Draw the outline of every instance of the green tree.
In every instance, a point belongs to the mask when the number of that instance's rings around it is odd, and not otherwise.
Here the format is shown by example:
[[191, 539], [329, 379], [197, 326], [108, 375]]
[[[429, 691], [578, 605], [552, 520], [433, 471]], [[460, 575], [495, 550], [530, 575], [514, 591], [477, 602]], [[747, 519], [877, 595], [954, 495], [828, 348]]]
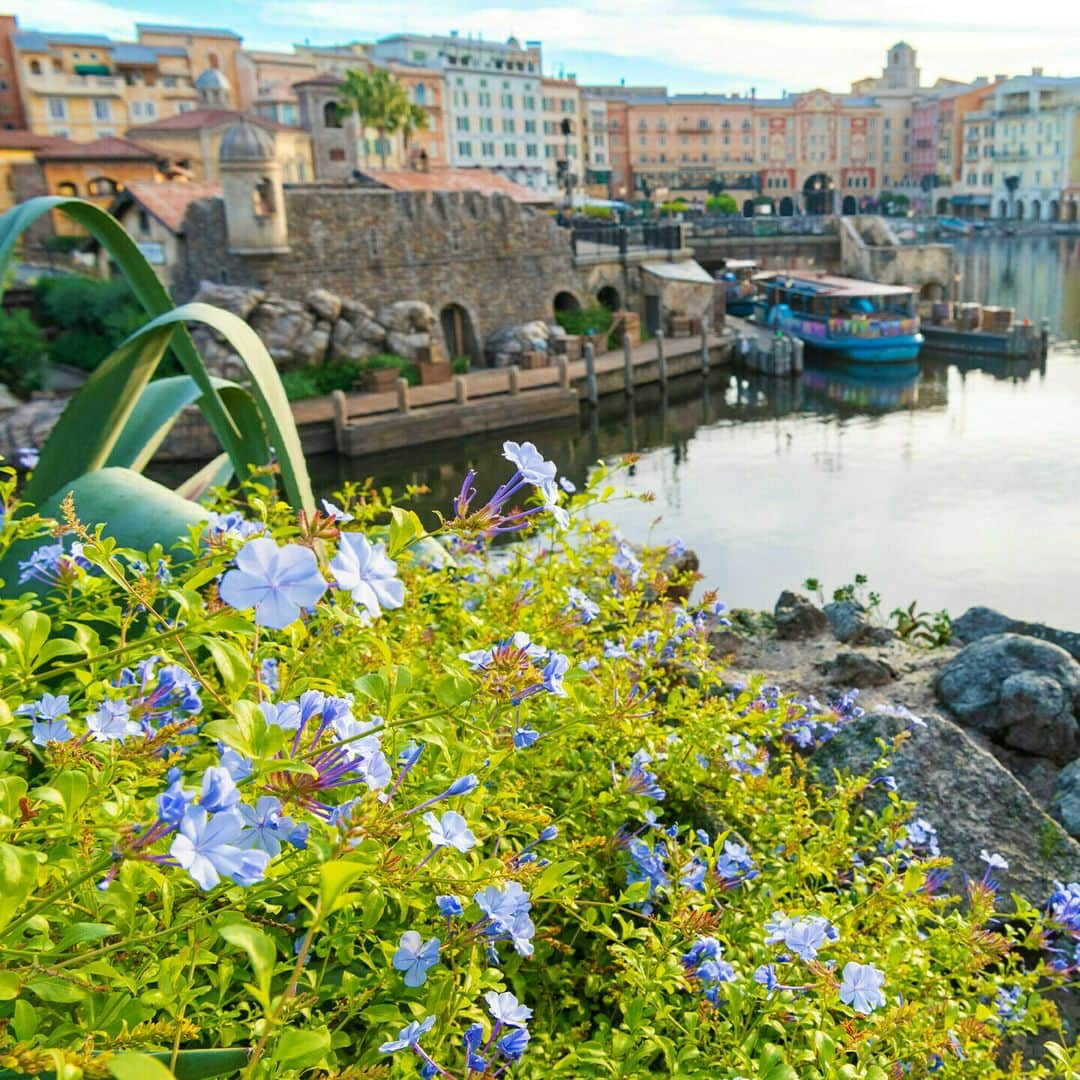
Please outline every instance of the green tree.
[[725, 193], [711, 195], [706, 201], [706, 210], [711, 213], [727, 215], [734, 215], [738, 213], [738, 205], [733, 196]]
[[399, 131], [409, 134], [426, 124], [426, 113], [422, 123], [418, 118], [424, 111], [409, 102], [405, 87], [392, 73], [379, 69], [372, 71], [350, 70], [339, 88], [341, 98], [337, 106], [341, 115], [356, 115], [363, 128], [373, 128], [377, 133], [381, 166], [386, 169], [389, 138]]

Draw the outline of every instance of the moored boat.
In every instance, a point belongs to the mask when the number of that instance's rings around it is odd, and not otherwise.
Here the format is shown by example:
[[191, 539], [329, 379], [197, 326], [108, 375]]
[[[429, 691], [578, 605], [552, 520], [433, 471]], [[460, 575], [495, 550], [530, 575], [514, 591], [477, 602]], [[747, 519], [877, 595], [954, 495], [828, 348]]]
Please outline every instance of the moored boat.
[[916, 359], [923, 342], [913, 289], [846, 278], [813, 270], [789, 270], [758, 274], [755, 279], [758, 290], [755, 306], [755, 321], [801, 339], [810, 350], [844, 360], [873, 365], [910, 362]]
[[726, 259], [721, 274], [721, 279], [725, 285], [726, 313], [744, 318], [753, 312], [755, 293], [754, 277], [760, 270], [759, 264], [752, 260]]

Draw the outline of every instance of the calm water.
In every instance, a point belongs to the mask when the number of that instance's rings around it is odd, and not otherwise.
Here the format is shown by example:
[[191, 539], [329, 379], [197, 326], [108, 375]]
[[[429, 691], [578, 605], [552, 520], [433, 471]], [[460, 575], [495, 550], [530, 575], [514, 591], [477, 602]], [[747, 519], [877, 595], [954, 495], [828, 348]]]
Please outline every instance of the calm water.
[[[1007, 305], [1034, 319], [1047, 317], [1062, 340], [1042, 366], [922, 358], [920, 375], [901, 381], [873, 382], [834, 371], [806, 371], [800, 381], [771, 380], [716, 371], [707, 386], [694, 377], [672, 385], [666, 398], [641, 392], [633, 406], [618, 398], [604, 402], [598, 416], [584, 412], [579, 423], [517, 431], [511, 437], [533, 439], [575, 482], [583, 482], [592, 464], [636, 449], [642, 456], [624, 481], [628, 491], [655, 493], [656, 502], [618, 501], [604, 510], [631, 538], [663, 540], [676, 536], [698, 551], [706, 579], [731, 606], [771, 606], [780, 589], [816, 575], [831, 589], [863, 571], [889, 607], [915, 599], [926, 608], [946, 607], [955, 614], [977, 602], [999, 607], [1014, 615], [1080, 629], [1080, 236], [1007, 240], [966, 240], [961, 246], [961, 296]], [[374, 475], [381, 484], [425, 483], [433, 490], [425, 505], [446, 508], [470, 464], [492, 488], [505, 476], [500, 434], [459, 444], [429, 446], [372, 460], [314, 459], [315, 486], [329, 492], [342, 478]]]

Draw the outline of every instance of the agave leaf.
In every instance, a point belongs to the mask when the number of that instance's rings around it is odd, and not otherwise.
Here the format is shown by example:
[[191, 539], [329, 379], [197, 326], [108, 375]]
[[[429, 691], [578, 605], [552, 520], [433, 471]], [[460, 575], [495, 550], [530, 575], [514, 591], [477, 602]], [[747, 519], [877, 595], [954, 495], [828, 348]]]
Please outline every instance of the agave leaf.
[[183, 498], [200, 502], [212, 488], [228, 483], [234, 472], [231, 461], [226, 453], [222, 453], [201, 468], [176, 487], [175, 493]]
[[[248, 1062], [250, 1051], [244, 1048], [218, 1048], [181, 1050], [177, 1053], [173, 1075], [178, 1080], [210, 1080], [215, 1077], [230, 1075], [242, 1069]], [[0, 1080], [25, 1080], [25, 1074], [8, 1069], [0, 1069]], [[169, 1066], [172, 1062], [172, 1053], [157, 1052], [147, 1055]], [[45, 1071], [38, 1074], [40, 1080], [56, 1080], [56, 1071]]]
[[[91, 530], [100, 523], [105, 525], [107, 535], [115, 538], [121, 546], [147, 551], [154, 543], [162, 543], [166, 549], [179, 540], [188, 536], [190, 526], [206, 520], [209, 515], [207, 509], [129, 469], [110, 467], [83, 475], [66, 484], [39, 507], [42, 517], [60, 518], [62, 501], [71, 491], [78, 519]], [[32, 582], [18, 585], [18, 563], [43, 543], [39, 537], [15, 543], [0, 562], [0, 578], [4, 580], [3, 595], [14, 596], [27, 592], [42, 592], [45, 586]]]

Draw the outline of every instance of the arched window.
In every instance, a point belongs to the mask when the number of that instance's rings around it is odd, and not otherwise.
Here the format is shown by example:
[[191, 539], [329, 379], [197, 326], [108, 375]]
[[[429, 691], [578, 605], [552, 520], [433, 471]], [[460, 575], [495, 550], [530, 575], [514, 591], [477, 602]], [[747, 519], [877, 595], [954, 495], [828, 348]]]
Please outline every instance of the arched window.
[[426, 89], [424, 85], [420, 83], [415, 85], [414, 92], [414, 96], [416, 104], [424, 104], [425, 102]]
[[217, 70], [219, 67], [219, 56], [214, 52], [210, 52], [208, 55], [208, 62], [211, 69]]
[[342, 118], [337, 103], [333, 101], [327, 101], [323, 107], [323, 121], [324, 127], [331, 128], [338, 128], [342, 127]]
[[98, 177], [90, 180], [88, 184], [88, 194], [95, 196], [106, 196], [115, 195], [119, 189], [118, 183], [113, 179], [105, 177]]
[[42, 72], [41, 63], [37, 60], [31, 60], [29, 66], [31, 75], [40, 75]]
[[263, 177], [256, 184], [253, 190], [253, 213], [256, 218], [270, 217], [275, 211], [275, 196], [273, 182], [269, 177]]
[[79, 195], [77, 183], [72, 182], [60, 182], [57, 189], [59, 195], [67, 197], [75, 197]]

